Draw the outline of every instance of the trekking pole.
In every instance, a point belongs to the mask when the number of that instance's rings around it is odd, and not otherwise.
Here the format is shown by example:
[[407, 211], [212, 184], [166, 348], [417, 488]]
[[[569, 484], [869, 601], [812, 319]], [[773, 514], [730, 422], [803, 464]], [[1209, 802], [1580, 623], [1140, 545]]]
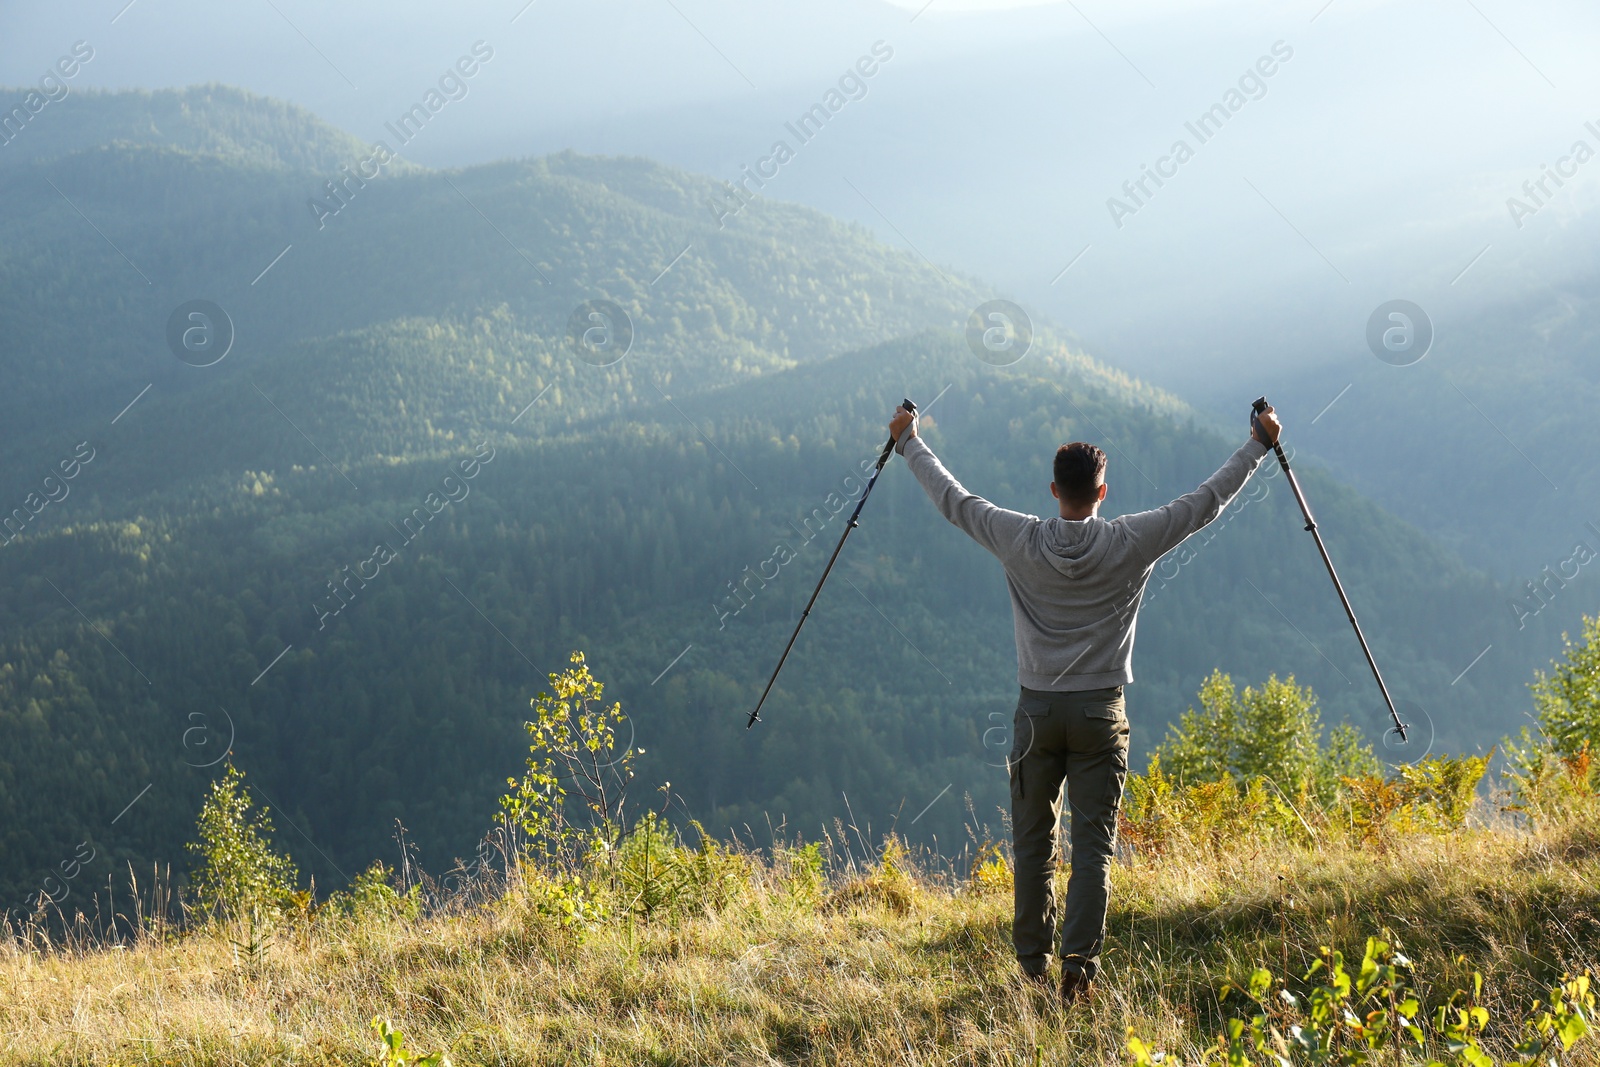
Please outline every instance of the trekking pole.
[[[1315, 521], [1281, 444], [1275, 442], [1273, 447], [1289, 485], [1306, 521], [1305, 529], [1312, 534], [1347, 615], [1387, 704], [1394, 723], [1394, 730], [1403, 742], [1407, 741], [1407, 725], [1402, 722], [1392, 698], [1377, 665], [1326, 548]], [[1252, 428], [1259, 428], [1258, 416], [1269, 406], [1266, 398], [1262, 397], [1253, 402]], [[1264, 441], [1266, 436], [1263, 430], [1260, 435]]]
[[[893, 449], [896, 439], [891, 435], [877, 461], [876, 466], [861, 497], [848, 521], [843, 533], [829, 560], [817, 585], [811, 596], [755, 709], [751, 714], [747, 723], [748, 730], [759, 720], [759, 713], [800, 631], [852, 529], [859, 525], [858, 517]], [[916, 404], [905, 398], [900, 405], [914, 416], [917, 411]]]

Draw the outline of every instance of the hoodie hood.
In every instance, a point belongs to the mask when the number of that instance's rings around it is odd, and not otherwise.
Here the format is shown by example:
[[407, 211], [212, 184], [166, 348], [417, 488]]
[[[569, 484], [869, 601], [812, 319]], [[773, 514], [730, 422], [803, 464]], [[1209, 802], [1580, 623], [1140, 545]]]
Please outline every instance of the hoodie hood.
[[1041, 521], [1041, 539], [1046, 561], [1058, 572], [1071, 579], [1081, 579], [1096, 571], [1108, 554], [1114, 540], [1114, 532], [1109, 521], [1097, 516], [1082, 520], [1067, 520], [1058, 516]]

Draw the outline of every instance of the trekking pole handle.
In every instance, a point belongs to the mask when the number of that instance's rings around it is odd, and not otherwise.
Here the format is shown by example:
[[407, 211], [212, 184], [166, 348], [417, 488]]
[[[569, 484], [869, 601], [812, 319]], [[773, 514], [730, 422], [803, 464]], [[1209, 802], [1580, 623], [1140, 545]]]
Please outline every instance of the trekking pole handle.
[[[895, 438], [891, 434], [877, 462], [877, 466], [880, 470], [887, 461], [895, 445]], [[908, 398], [904, 398], [900, 406], [909, 412], [915, 417], [918, 410], [916, 404]]]
[[[1265, 411], [1269, 405], [1266, 397], [1262, 396], [1256, 399], [1252, 405], [1251, 426], [1253, 435], [1258, 440], [1265, 441], [1266, 435], [1261, 429], [1258, 416]], [[1289, 473], [1289, 462], [1280, 440], [1268, 446], [1274, 451], [1285, 473]]]
[[1253, 433], [1257, 435], [1259, 440], [1266, 441], [1266, 434], [1261, 428], [1258, 416], [1265, 411], [1269, 405], [1266, 396], [1256, 398], [1252, 405], [1251, 425]]

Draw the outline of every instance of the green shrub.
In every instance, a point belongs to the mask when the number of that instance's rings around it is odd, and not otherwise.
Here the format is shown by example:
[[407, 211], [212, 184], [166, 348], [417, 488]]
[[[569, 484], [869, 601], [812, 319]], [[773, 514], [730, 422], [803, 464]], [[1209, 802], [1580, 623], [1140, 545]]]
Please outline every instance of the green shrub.
[[1412, 832], [1446, 833], [1463, 827], [1493, 751], [1486, 756], [1435, 756], [1401, 767], [1390, 777], [1370, 775], [1342, 779], [1347, 789], [1344, 803], [1352, 828], [1364, 842], [1387, 849], [1396, 834]]
[[373, 1063], [373, 1067], [451, 1067], [451, 1060], [443, 1051], [427, 1054], [415, 1053], [405, 1048], [403, 1033], [395, 1029], [387, 1019], [373, 1018], [371, 1026], [378, 1033], [380, 1044], [379, 1052]]
[[191, 886], [197, 905], [206, 913], [224, 919], [279, 913], [307, 903], [305, 896], [296, 892], [298, 872], [290, 857], [273, 851], [271, 840], [273, 829], [268, 809], [253, 810], [254, 800], [243, 783], [244, 773], [228, 761], [223, 778], [212, 783], [197, 820], [198, 841], [186, 844], [200, 859], [192, 874]]
[[393, 869], [375, 860], [369, 867], [355, 877], [346, 891], [332, 893], [321, 908], [321, 914], [362, 921], [368, 919], [384, 920], [417, 918], [421, 911], [420, 885], [413, 885], [403, 894], [397, 891], [392, 884]]
[[751, 871], [749, 859], [712, 839], [696, 820], [690, 823], [701, 839], [697, 848], [685, 847], [678, 832], [656, 812], [647, 812], [626, 835], [610, 865], [624, 909], [648, 921], [662, 914], [678, 917], [725, 905], [737, 888], [748, 883]]
[[1525, 727], [1516, 741], [1508, 739], [1502, 742], [1514, 798], [1511, 808], [1537, 819], [1566, 818], [1578, 812], [1591, 812], [1600, 787], [1600, 770], [1592, 756], [1600, 744], [1600, 617], [1584, 617], [1583, 642], [1575, 644], [1564, 634], [1565, 662], [1552, 662], [1552, 673], [1538, 672], [1532, 685], [1539, 729], [1537, 735]]
[[1592, 808], [1600, 789], [1596, 767], [1589, 747], [1586, 743], [1570, 756], [1560, 755], [1546, 737], [1533, 735], [1525, 726], [1518, 741], [1506, 740], [1501, 743], [1506, 755], [1506, 770], [1514, 800], [1507, 809], [1524, 813], [1536, 820], [1563, 819]]
[[1325, 803], [1336, 795], [1341, 778], [1377, 773], [1381, 766], [1369, 745], [1362, 743], [1359, 732], [1347, 723], [1338, 725], [1326, 742], [1313, 690], [1296, 685], [1293, 675], [1281, 681], [1274, 675], [1259, 689], [1247, 686], [1241, 694], [1228, 675], [1216, 670], [1203, 684], [1199, 693], [1201, 710], [1187, 709], [1156, 751], [1168, 773], [1185, 783], [1216, 782], [1229, 778], [1244, 783], [1261, 777], [1270, 780], [1287, 796], [1312, 794]]
[[1247, 686], [1241, 694], [1228, 676], [1215, 671], [1200, 689], [1201, 712], [1189, 709], [1152, 756], [1146, 773], [1128, 779], [1120, 826], [1124, 838], [1133, 848], [1159, 855], [1181, 841], [1201, 846], [1215, 855], [1251, 836], [1310, 844], [1324, 832], [1346, 827], [1367, 843], [1386, 848], [1396, 834], [1415, 832], [1443, 833], [1463, 826], [1491, 756], [1436, 756], [1402, 766], [1386, 777], [1372, 750], [1349, 724], [1341, 724], [1325, 738], [1312, 690], [1272, 676], [1259, 690]]
[[533, 914], [555, 922], [561, 926], [579, 931], [609, 918], [611, 913], [604, 903], [596, 898], [585, 880], [575, 875], [549, 873], [533, 867], [525, 871], [522, 882], [503, 903], [509, 905], [524, 903], [531, 907]]
[[1445, 832], [1463, 827], [1493, 753], [1493, 749], [1483, 756], [1443, 756], [1431, 757], [1400, 767], [1398, 776], [1407, 802], [1417, 814], [1417, 818], [1436, 832]]
[[1540, 729], [1558, 755], [1569, 759], [1600, 745], [1600, 616], [1589, 617], [1583, 617], [1582, 641], [1575, 643], [1564, 633], [1565, 662], [1553, 662], [1551, 674], [1540, 671], [1531, 685]]
[[802, 903], [814, 906], [821, 903], [827, 882], [826, 863], [820, 842], [812, 842], [802, 846], [776, 845], [773, 850], [772, 867], [779, 876], [790, 897]]
[[1253, 836], [1309, 842], [1317, 832], [1316, 825], [1324, 820], [1308, 788], [1297, 797], [1286, 796], [1264, 776], [1242, 784], [1230, 775], [1186, 784], [1166, 772], [1159, 752], [1153, 755], [1145, 774], [1128, 777], [1118, 834], [1136, 850], [1161, 855], [1181, 843], [1200, 846], [1215, 857], [1244, 838]]
[[[1482, 1040], [1491, 1018], [1482, 1003], [1482, 976], [1474, 973], [1472, 991], [1457, 990], [1429, 1010], [1423, 1003], [1410, 960], [1379, 938], [1369, 938], [1361, 965], [1354, 974], [1346, 968], [1343, 954], [1326, 946], [1295, 989], [1280, 981], [1265, 967], [1256, 967], [1247, 982], [1222, 986], [1221, 1002], [1240, 1004], [1247, 1014], [1229, 1019], [1198, 1062], [1231, 1067], [1317, 1065], [1348, 1067], [1421, 1061], [1432, 1067], [1496, 1067]], [[1548, 1002], [1535, 1002], [1516, 1028], [1519, 1037], [1503, 1067], [1536, 1067], [1561, 1063], [1573, 1047], [1590, 1035], [1596, 1000], [1588, 974], [1565, 978], [1550, 990]], [[1156, 1052], [1130, 1028], [1127, 1046], [1131, 1061], [1139, 1067], [1183, 1067], [1179, 1059]]]
[[542, 692], [530, 701], [536, 716], [523, 724], [532, 739], [523, 779], [506, 779], [512, 791], [501, 797], [499, 804], [521, 836], [515, 858], [545, 870], [576, 867], [589, 853], [605, 854], [616, 847], [620, 838], [627, 787], [633, 777], [632, 758], [643, 749], [628, 748], [617, 754], [616, 727], [626, 720], [619, 702], [602, 705], [603, 685], [591, 675], [581, 651], [573, 651], [568, 660], [575, 666], [549, 677], [555, 693]]
[[1014, 869], [1000, 843], [986, 842], [978, 851], [970, 870], [967, 889], [978, 895], [993, 893], [1010, 893], [1015, 889]]

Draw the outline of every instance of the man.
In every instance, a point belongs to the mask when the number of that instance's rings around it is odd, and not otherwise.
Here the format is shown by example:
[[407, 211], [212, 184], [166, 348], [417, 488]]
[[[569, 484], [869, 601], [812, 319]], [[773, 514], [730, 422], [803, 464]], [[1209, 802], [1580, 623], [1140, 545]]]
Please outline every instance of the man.
[[1044, 986], [1057, 927], [1053, 875], [1059, 861], [1058, 832], [1064, 786], [1070, 809], [1071, 869], [1060, 931], [1061, 999], [1069, 1004], [1088, 991], [1098, 971], [1104, 937], [1118, 814], [1126, 777], [1129, 731], [1122, 688], [1133, 680], [1131, 661], [1138, 605], [1160, 557], [1218, 517], [1276, 443], [1281, 427], [1270, 406], [1253, 421], [1250, 439], [1198, 489], [1156, 509], [1105, 520], [1097, 514], [1107, 495], [1105, 452], [1090, 443], [1074, 442], [1058, 448], [1049, 491], [1059, 503], [1059, 516], [1046, 519], [1005, 509], [965, 490], [918, 435], [916, 416], [898, 406], [889, 427], [895, 446], [942, 515], [1002, 561], [1013, 608], [1020, 691], [1009, 770], [1015, 871], [1013, 942], [1023, 974]]

